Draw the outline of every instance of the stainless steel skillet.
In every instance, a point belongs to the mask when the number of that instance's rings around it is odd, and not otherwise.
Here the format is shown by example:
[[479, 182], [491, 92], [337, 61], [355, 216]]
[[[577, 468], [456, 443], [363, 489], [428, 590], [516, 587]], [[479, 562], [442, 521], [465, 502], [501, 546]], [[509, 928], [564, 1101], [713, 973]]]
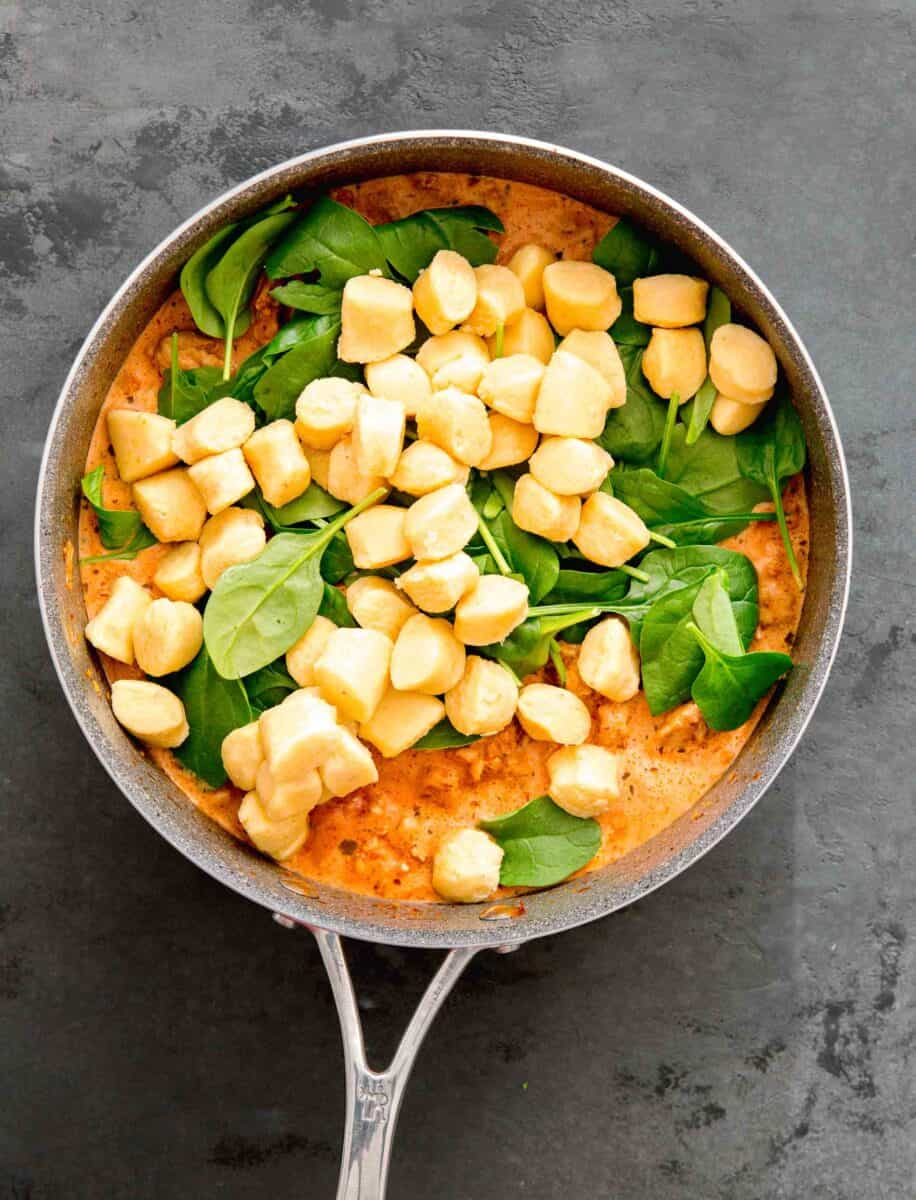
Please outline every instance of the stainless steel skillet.
[[[825, 684], [841, 631], [852, 559], [848, 482], [840, 440], [823, 386], [801, 341], [781, 308], [749, 267], [708, 227], [670, 198], [613, 166], [553, 145], [502, 135], [449, 130], [375, 136], [319, 149], [271, 168], [210, 203], [161, 243], [133, 272], [94, 324], [67, 378], [50, 425], [38, 489], [36, 519], [37, 582], [47, 639], [64, 692], [87, 739], [116, 784], [145, 818], [175, 847], [219, 881], [270, 910], [283, 925], [307, 927], [316, 938], [334, 990], [342, 1027], [347, 1075], [347, 1119], [338, 1200], [380, 1200], [384, 1193], [389, 1153], [403, 1090], [421, 1040], [449, 990], [477, 950], [510, 948], [605, 916], [660, 887], [703, 855], [750, 810], [780, 771], [809, 721]], [[808, 443], [811, 552], [807, 595], [794, 653], [797, 664], [732, 769], [704, 798], [701, 813], [689, 813], [641, 848], [602, 871], [527, 898], [520, 914], [502, 921], [490, 905], [446, 906], [387, 902], [304, 883], [247, 849], [206, 818], [131, 742], [113, 718], [102, 674], [81, 635], [85, 617], [79, 583], [68, 566], [65, 546], [76, 543], [77, 494], [91, 432], [109, 384], [135, 339], [172, 288], [183, 261], [222, 224], [259, 208], [289, 190], [304, 195], [347, 182], [420, 170], [472, 172], [528, 182], [559, 191], [611, 213], [630, 215], [692, 256], [706, 277], [721, 286], [773, 344], [803, 421]], [[340, 937], [449, 951], [410, 1024], [390, 1068], [376, 1073], [366, 1063], [359, 1019]]]

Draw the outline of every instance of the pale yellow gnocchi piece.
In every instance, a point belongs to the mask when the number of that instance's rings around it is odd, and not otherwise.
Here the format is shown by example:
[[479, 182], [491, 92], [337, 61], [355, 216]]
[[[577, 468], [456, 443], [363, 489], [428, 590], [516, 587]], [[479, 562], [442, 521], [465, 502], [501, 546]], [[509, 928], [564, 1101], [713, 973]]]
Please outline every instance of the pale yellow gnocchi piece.
[[355, 566], [360, 569], [369, 570], [381, 569], [411, 557], [412, 551], [406, 532], [407, 509], [391, 505], [377, 504], [359, 514], [347, 524], [345, 532]]
[[475, 335], [486, 337], [494, 334], [499, 326], [509, 327], [521, 314], [526, 306], [524, 289], [518, 277], [507, 267], [495, 264], [486, 264], [473, 268], [477, 286], [476, 303], [464, 323], [463, 329]]
[[207, 506], [204, 498], [191, 478], [186, 468], [175, 468], [139, 480], [132, 485], [132, 498], [143, 521], [159, 542], [197, 541], [207, 516]]
[[259, 728], [263, 752], [275, 780], [282, 782], [294, 781], [319, 765], [335, 746], [338, 726], [335, 707], [320, 697], [313, 688], [305, 688], [291, 693], [277, 706], [268, 709], [259, 717]]
[[462, 679], [445, 694], [445, 712], [450, 722], [458, 731], [466, 735], [491, 735], [497, 733], [508, 725], [515, 714], [519, 693], [518, 685], [510, 673], [499, 663], [474, 655], [468, 655]]
[[573, 537], [579, 527], [581, 504], [578, 495], [560, 495], [547, 488], [537, 480], [533, 474], [524, 474], [517, 480], [513, 496], [512, 519], [519, 528], [545, 538], [551, 541], [564, 542]]
[[353, 453], [360, 473], [367, 476], [390, 476], [396, 469], [404, 443], [406, 413], [400, 401], [376, 396], [366, 393], [358, 398], [352, 434]]
[[507, 264], [509, 269], [514, 272], [521, 282], [527, 307], [536, 310], [543, 310], [545, 305], [543, 282], [543, 273], [546, 267], [556, 260], [555, 254], [544, 246], [533, 243], [526, 243], [517, 249]]
[[608, 699], [618, 702], [628, 701], [638, 692], [640, 684], [640, 658], [626, 623], [620, 618], [608, 617], [591, 628], [585, 636], [578, 655], [577, 666], [579, 674], [585, 684]]
[[486, 342], [474, 334], [459, 330], [454, 330], [443, 335], [430, 337], [420, 346], [415, 360], [428, 374], [433, 392], [452, 387], [470, 393], [476, 392], [482, 374], [491, 357]]
[[331, 620], [319, 614], [315, 616], [312, 623], [306, 631], [286, 653], [285, 662], [288, 672], [302, 689], [317, 685], [314, 674], [314, 664], [324, 651], [328, 640], [337, 627]]
[[346, 590], [347, 607], [359, 626], [381, 632], [394, 641], [406, 621], [418, 611], [401, 593], [393, 582], [376, 576], [362, 576], [349, 585]]
[[466, 645], [484, 646], [503, 641], [528, 615], [528, 588], [520, 581], [499, 575], [482, 575], [472, 590], [463, 597], [456, 607], [454, 628], [457, 638]]
[[253, 560], [263, 551], [266, 545], [266, 538], [263, 519], [257, 511], [232, 506], [209, 519], [201, 532], [199, 541], [201, 574], [207, 588], [214, 588], [223, 572], [230, 567]]
[[469, 469], [436, 444], [430, 441], [418, 440], [411, 443], [403, 450], [395, 470], [388, 480], [394, 489], [419, 497], [446, 486], [451, 483], [466, 483]]
[[478, 388], [479, 397], [493, 410], [518, 422], [530, 423], [533, 419], [537, 397], [545, 372], [544, 364], [530, 354], [515, 354], [493, 360], [485, 369]]
[[341, 333], [338, 343], [338, 356], [343, 362], [368, 363], [383, 360], [402, 351], [413, 342], [415, 335], [412, 294], [409, 288], [381, 276], [363, 275], [350, 278], [344, 285], [341, 312]]
[[618, 567], [627, 562], [630, 558], [648, 545], [650, 540], [649, 531], [635, 511], [621, 501], [603, 492], [596, 492], [583, 504], [579, 526], [572, 539], [581, 552], [591, 561], [607, 567]]
[[607, 330], [617, 320], [622, 308], [614, 276], [595, 264], [583, 261], [562, 260], [546, 266], [542, 278], [547, 315], [552, 326], [563, 337], [574, 329], [589, 330]]
[[214, 516], [236, 503], [255, 488], [255, 482], [241, 449], [235, 448], [200, 460], [188, 468], [188, 475], [203, 497], [209, 512]]
[[651, 326], [662, 328], [678, 328], [700, 324], [705, 318], [709, 285], [705, 280], [682, 274], [661, 274], [654, 276], [635, 279], [633, 285], [633, 303], [635, 320]]
[[500, 869], [504, 852], [496, 842], [481, 830], [465, 828], [448, 835], [440, 843], [434, 857], [432, 880], [434, 889], [444, 900], [461, 903], [474, 903], [484, 901], [498, 888]]
[[421, 401], [430, 395], [432, 389], [429, 377], [418, 361], [404, 354], [397, 354], [378, 362], [367, 364], [364, 372], [367, 387], [373, 395], [400, 401], [408, 418], [414, 417]]
[[360, 471], [353, 448], [352, 438], [348, 436], [339, 441], [329, 453], [327, 489], [334, 497], [352, 505], [357, 504], [379, 488], [385, 486], [386, 482], [383, 476], [367, 476]]
[[679, 329], [654, 328], [642, 359], [642, 371], [654, 392], [664, 399], [671, 399], [675, 392], [681, 405], [693, 397], [706, 378], [707, 370], [706, 348], [702, 332], [697, 328]]
[[459, 462], [468, 466], [477, 466], [485, 459], [491, 448], [492, 436], [485, 406], [477, 397], [450, 387], [434, 393], [420, 404], [416, 419], [419, 437], [438, 445]]
[[477, 282], [473, 267], [462, 255], [450, 250], [440, 250], [435, 255], [427, 268], [421, 272], [413, 287], [413, 302], [417, 314], [432, 334], [438, 335], [444, 334], [469, 317], [477, 301]]
[[311, 468], [291, 421], [281, 419], [269, 423], [253, 433], [243, 447], [243, 453], [267, 503], [280, 508], [303, 494], [311, 483]]
[[114, 682], [111, 691], [112, 709], [117, 720], [122, 726], [139, 739], [153, 746], [170, 749], [179, 746], [187, 738], [189, 731], [184, 706], [179, 697], [164, 687], [148, 680], [121, 679]]
[[273, 821], [268, 817], [256, 792], [251, 790], [243, 799], [238, 811], [238, 818], [248, 837], [257, 849], [281, 862], [293, 856], [307, 840], [309, 829], [309, 813], [301, 813], [280, 821]]
[[536, 400], [533, 423], [538, 432], [572, 437], [595, 438], [603, 432], [609, 407], [613, 398], [611, 388], [601, 374], [580, 357], [565, 350], [557, 350], [547, 366]]
[[241, 447], [255, 430], [255, 414], [249, 405], [230, 397], [222, 397], [177, 428], [173, 438], [173, 450], [186, 464], [194, 464], [207, 457]]
[[610, 389], [608, 408], [622, 407], [626, 402], [626, 379], [625, 370], [617, 347], [610, 335], [602, 331], [590, 331], [574, 329], [560, 342], [559, 349], [578, 357], [591, 366], [604, 378]]
[[462, 550], [442, 559], [430, 561], [419, 561], [399, 576], [396, 586], [404, 591], [418, 608], [430, 613], [440, 613], [450, 611], [465, 594], [474, 587], [479, 577], [479, 571], [473, 560]]
[[447, 558], [463, 549], [478, 528], [478, 517], [463, 486], [459, 484], [451, 484], [416, 500], [406, 511], [404, 531], [411, 553], [417, 560], [437, 560]]
[[408, 620], [402, 628], [395, 643], [391, 658], [391, 684], [398, 691], [440, 695], [455, 685], [462, 676], [465, 663], [465, 650], [448, 621], [429, 617], [421, 613]]
[[160, 677], [180, 670], [195, 658], [203, 643], [203, 630], [201, 613], [189, 602], [158, 598], [146, 607], [134, 626], [133, 632], [134, 652], [137, 665], [149, 676]]
[[[514, 322], [504, 332], [502, 339], [502, 355], [508, 357], [523, 354], [532, 356], [544, 365], [549, 361], [556, 348], [556, 342], [553, 330], [543, 313], [527, 307]], [[487, 345], [491, 355], [495, 358], [498, 338], [494, 335], [487, 339]]]
[[519, 694], [517, 712], [518, 719], [525, 732], [534, 740], [548, 741], [563, 745], [579, 745], [587, 740], [591, 726], [591, 718], [587, 708], [581, 699], [573, 693], [561, 687], [540, 683], [524, 685]]
[[[303, 390], [296, 402], [296, 416], [295, 429], [302, 443], [309, 450], [331, 450], [340, 440], [351, 432], [355, 416], [357, 400], [365, 390], [360, 384], [343, 378], [325, 377], [311, 381]], [[309, 461], [315, 471], [310, 454]]]
[[717, 392], [710, 414], [709, 421], [715, 431], [724, 436], [730, 436], [740, 433], [754, 423], [764, 410], [764, 404], [748, 404]]
[[442, 701], [431, 695], [401, 691], [390, 688], [383, 697], [369, 721], [360, 726], [360, 736], [374, 746], [384, 758], [392, 758], [405, 751], [426, 735], [445, 716], [445, 708]]
[[258, 771], [263, 761], [263, 756], [258, 721], [253, 721], [229, 732], [224, 738], [221, 745], [221, 756], [224, 769], [232, 784], [241, 790], [247, 792], [255, 788]]
[[751, 329], [733, 323], [720, 326], [713, 335], [710, 345], [709, 374], [718, 391], [732, 399], [748, 404], [762, 404], [772, 396], [777, 378], [777, 362], [773, 350], [761, 336]]
[[107, 416], [107, 427], [120, 478], [127, 484], [173, 467], [179, 460], [172, 443], [176, 428], [175, 422], [159, 414], [126, 408], [110, 410]]
[[121, 575], [114, 582], [110, 595], [98, 612], [87, 624], [84, 631], [87, 639], [94, 647], [112, 658], [129, 665], [134, 663], [134, 628], [154, 598], [149, 592], [128, 575]]
[[293, 817], [308, 814], [322, 800], [322, 779], [317, 769], [312, 769], [292, 780], [281, 782], [276, 780], [268, 763], [263, 760], [257, 772], [255, 789], [267, 817], [272, 821], [283, 821]]
[[342, 797], [377, 782], [378, 772], [371, 753], [365, 745], [349, 730], [342, 728], [338, 730], [338, 739], [336, 747], [320, 767], [321, 782], [332, 797]]
[[558, 495], [584, 495], [598, 490], [613, 466], [613, 458], [593, 440], [558, 437], [543, 438], [530, 460], [530, 472], [534, 479], [545, 488]]
[[330, 472], [330, 463], [331, 451], [308, 448], [307, 456], [311, 472], [312, 481], [325, 491], [329, 492]]
[[598, 816], [619, 798], [618, 757], [602, 747], [588, 744], [569, 746], [557, 751], [548, 758], [549, 794], [556, 804], [572, 815], [585, 818]]
[[198, 542], [186, 542], [174, 546], [160, 560], [153, 578], [154, 585], [169, 599], [194, 603], [202, 597], [208, 589], [201, 571], [201, 552]]
[[323, 696], [346, 719], [361, 722], [368, 721], [386, 690], [392, 653], [392, 640], [376, 630], [368, 629], [339, 628], [332, 633], [313, 669], [316, 682]]
[[480, 470], [491, 471], [524, 462], [530, 457], [538, 443], [538, 433], [531, 424], [519, 422], [499, 412], [490, 413], [489, 421], [492, 438], [491, 450], [479, 466]]

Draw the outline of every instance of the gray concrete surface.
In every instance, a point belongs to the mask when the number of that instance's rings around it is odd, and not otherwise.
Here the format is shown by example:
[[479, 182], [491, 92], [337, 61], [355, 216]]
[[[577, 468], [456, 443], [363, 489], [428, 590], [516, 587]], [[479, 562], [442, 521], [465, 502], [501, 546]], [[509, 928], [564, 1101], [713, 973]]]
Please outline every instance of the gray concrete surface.
[[[0, 1196], [19, 1199], [332, 1196], [343, 1095], [336, 1022], [314, 948], [198, 873], [157, 838], [115, 792], [70, 719], [45, 654], [31, 578], [32, 492], [48, 416], [72, 355], [110, 293], [147, 249], [210, 196], [276, 160], [335, 139], [386, 129], [444, 125], [504, 129], [560, 141], [619, 163], [677, 196], [719, 230], [756, 266], [796, 321], [827, 382], [848, 448], [859, 542], [849, 624], [832, 682], [809, 733], [776, 787], [737, 832], [687, 875], [613, 920], [473, 966], [433, 1030], [406, 1102], [392, 1182], [393, 1197], [487, 1200], [500, 1196], [740, 1200], [904, 1200], [916, 1192], [913, 937], [916, 914], [913, 641], [913, 81], [915, 4], [867, 0], [571, 0], [564, 4], [394, 0], [383, 2], [31, 0], [0, 4], [0, 422], [2, 608], [0, 1070]], [[371, 1037], [389, 1046], [431, 967], [424, 956], [361, 947], [354, 955]]]

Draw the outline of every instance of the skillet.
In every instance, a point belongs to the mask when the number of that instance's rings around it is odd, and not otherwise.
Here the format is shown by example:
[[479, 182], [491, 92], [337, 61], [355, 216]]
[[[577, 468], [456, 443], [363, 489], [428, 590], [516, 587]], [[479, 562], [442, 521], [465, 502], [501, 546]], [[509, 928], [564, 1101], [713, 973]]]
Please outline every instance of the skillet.
[[[346, 1068], [347, 1110], [338, 1200], [382, 1200], [401, 1097], [422, 1038], [465, 965], [482, 949], [502, 951], [598, 919], [636, 901], [673, 878], [707, 852], [745, 816], [772, 783], [798, 742], [823, 691], [841, 632], [851, 568], [851, 527], [848, 482], [840, 439], [822, 383], [796, 331], [765, 285], [730, 247], [695, 216], [656, 189], [615, 167], [561, 147], [507, 135], [454, 131], [421, 131], [374, 136], [315, 150], [266, 170], [211, 202], [159, 244], [129, 276], [92, 328], [69, 373], [51, 421], [39, 481], [36, 512], [36, 564], [39, 599], [48, 643], [63, 690], [91, 747], [122, 792], [165, 839], [214, 878], [272, 912], [281, 926], [306, 928], [314, 935], [330, 979], [341, 1023]], [[360, 896], [301, 879], [237, 841], [194, 807], [190, 800], [138, 750], [112, 716], [105, 677], [81, 634], [86, 618], [78, 579], [73, 574], [72, 547], [76, 545], [79, 483], [97, 414], [111, 381], [132, 344], [172, 288], [183, 261], [224, 223], [248, 215], [291, 190], [303, 199], [344, 183], [420, 170], [468, 172], [519, 180], [559, 191], [607, 212], [632, 218], [693, 257], [705, 277], [724, 290], [773, 346], [801, 417], [807, 441], [810, 554], [806, 599], [793, 651], [796, 667], [776, 694], [735, 763], [693, 809], [647, 843], [604, 869], [508, 905], [422, 905]], [[407, 947], [447, 949], [448, 953], [421, 1001], [389, 1068], [370, 1069], [341, 937]]]

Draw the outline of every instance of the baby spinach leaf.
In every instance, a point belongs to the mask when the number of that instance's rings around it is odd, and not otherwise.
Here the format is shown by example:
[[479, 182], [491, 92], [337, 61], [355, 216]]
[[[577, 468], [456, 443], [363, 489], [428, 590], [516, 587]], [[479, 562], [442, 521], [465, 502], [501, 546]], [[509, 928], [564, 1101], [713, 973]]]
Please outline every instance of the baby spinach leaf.
[[208, 600], [204, 615], [204, 636], [207, 649], [217, 670], [226, 679], [237, 679], [267, 665], [286, 652], [311, 625], [323, 598], [324, 586], [320, 570], [322, 556], [332, 539], [353, 517], [378, 500], [384, 493], [379, 489], [314, 534], [281, 533], [271, 538], [264, 550], [253, 560], [230, 568], [221, 575]]
[[693, 623], [693, 605], [703, 584], [702, 580], [663, 596], [651, 606], [643, 621], [639, 642], [643, 688], [651, 713], [656, 716], [668, 711], [689, 698], [692, 684], [702, 666], [702, 652], [691, 630]]
[[655, 238], [626, 218], [621, 218], [594, 248], [592, 257], [594, 262], [614, 275], [618, 288], [631, 286], [636, 278], [657, 273], [661, 262], [661, 251]]
[[166, 369], [163, 384], [158, 393], [158, 412], [181, 425], [204, 409], [216, 398], [213, 393], [223, 379], [220, 369], [212, 366], [203, 366], [185, 371], [180, 368], [178, 357], [178, 334], [173, 332], [170, 345], [170, 366]]
[[437, 750], [453, 748], [464, 746], [479, 740], [480, 735], [462, 734], [451, 725], [447, 718], [443, 718], [433, 729], [413, 745], [412, 749], [419, 750]]
[[553, 588], [559, 573], [559, 558], [553, 546], [545, 540], [518, 528], [507, 511], [503, 510], [491, 525], [495, 538], [513, 571], [521, 576], [528, 587], [531, 603], [537, 603]]
[[621, 407], [610, 410], [604, 430], [597, 440], [614, 458], [642, 464], [652, 458], [662, 438], [665, 421], [665, 408], [651, 390], [643, 377], [641, 368], [643, 351], [642, 347], [625, 345], [618, 348], [625, 370], [627, 388], [626, 403]]
[[720, 649], [727, 654], [740, 655], [745, 652], [729, 596], [722, 583], [721, 574], [716, 572], [704, 581], [693, 604], [693, 617], [700, 630]]
[[[219, 230], [191, 256], [182, 269], [180, 276], [180, 287], [196, 325], [203, 333], [222, 339], [225, 335], [225, 324], [223, 318], [207, 295], [205, 283], [207, 276], [216, 265], [225, 249], [237, 234], [240, 227], [238, 222], [230, 224]], [[244, 332], [245, 322], [237, 323], [238, 333]]]
[[551, 592], [544, 598], [545, 604], [573, 603], [589, 604], [599, 602], [611, 602], [622, 599], [625, 595], [631, 578], [624, 572], [615, 569], [600, 572], [560, 569], [556, 582]]
[[496, 660], [509, 667], [520, 680], [541, 669], [548, 661], [551, 644], [555, 636], [566, 629], [597, 616], [600, 610], [594, 607], [583, 606], [570, 614], [528, 618], [511, 633], [504, 641], [480, 648], [480, 653]]
[[695, 623], [689, 622], [686, 629], [696, 640], [704, 659], [704, 664], [692, 684], [691, 693], [709, 727], [720, 732], [737, 728], [750, 718], [757, 702], [777, 680], [792, 668], [793, 664], [789, 655], [773, 652], [757, 652], [738, 655], [727, 653], [717, 648]]
[[253, 713], [257, 715], [279, 704], [288, 695], [299, 687], [287, 670], [283, 658], [278, 658], [276, 661], [247, 676], [243, 682]]
[[354, 628], [357, 624], [348, 608], [344, 594], [340, 589], [325, 582], [318, 613], [340, 627]]
[[560, 882], [590, 862], [601, 846], [601, 827], [594, 819], [576, 817], [564, 811], [545, 794], [512, 813], [480, 823], [480, 827], [491, 835], [504, 851], [499, 882], [504, 886], [547, 887]]
[[494, 262], [497, 252], [496, 244], [487, 236], [487, 231], [503, 232], [502, 222], [489, 210], [479, 206], [458, 206], [450, 208], [423, 210], [400, 220], [377, 226], [375, 230], [388, 261], [400, 277], [411, 283], [415, 281], [421, 270], [425, 269], [439, 250], [450, 249], [462, 254], [474, 266]]
[[337, 532], [329, 542], [323, 554], [321, 562], [321, 574], [325, 581], [331, 584], [336, 584], [342, 582], [355, 571], [355, 566], [347, 537], [341, 532]]
[[183, 702], [190, 730], [188, 738], [175, 752], [181, 762], [213, 788], [221, 786], [227, 779], [221, 756], [222, 741], [229, 732], [252, 721], [254, 715], [244, 686], [238, 679], [226, 679], [216, 670], [205, 645], [189, 666], [172, 678], [171, 687]]
[[138, 512], [132, 509], [119, 510], [106, 508], [103, 503], [102, 490], [105, 467], [101, 464], [82, 478], [81, 485], [82, 493], [94, 510], [98, 524], [100, 540], [103, 546], [113, 554], [94, 556], [80, 560], [86, 564], [107, 560], [133, 560], [140, 551], [157, 544], [157, 540], [148, 528], [144, 525]]
[[225, 354], [223, 378], [228, 379], [231, 373], [230, 366], [234, 338], [244, 331], [250, 319], [248, 308], [258, 276], [271, 245], [296, 220], [296, 213], [280, 212], [264, 218], [248, 228], [233, 242], [206, 276], [205, 287], [207, 298], [224, 322], [225, 334]]
[[346, 505], [312, 482], [302, 495], [280, 507], [274, 507], [260, 497], [260, 507], [263, 514], [275, 532], [281, 532], [302, 524], [328, 518], [342, 511]]
[[273, 360], [253, 386], [253, 395], [256, 403], [269, 419], [294, 418], [295, 404], [304, 387], [315, 379], [335, 373], [337, 365], [336, 346], [341, 327], [338, 319], [328, 316], [312, 316], [298, 319], [286, 326], [270, 345], [277, 343]]
[[372, 270], [380, 270], [386, 275], [390, 274], [382, 245], [375, 229], [360, 214], [326, 196], [321, 196], [273, 248], [266, 261], [267, 272], [271, 280], [318, 271], [323, 285], [330, 289], [341, 289], [350, 277], [366, 274]]
[[679, 424], [674, 428], [666, 470], [666, 479], [677, 484], [704, 503], [709, 511], [716, 513], [726, 513], [750, 510], [758, 503], [769, 498], [766, 487], [743, 474], [738, 461], [737, 438], [721, 436], [707, 426], [692, 445], [686, 445], [686, 428]]
[[[717, 390], [708, 375], [693, 399], [686, 436], [686, 445], [693, 445], [707, 424]], [[704, 325], [704, 339], [708, 358], [712, 336], [719, 327], [731, 321], [731, 305], [729, 299], [722, 290], [714, 286], [710, 290], [707, 303], [707, 309]]]
[[621, 313], [608, 332], [619, 347], [624, 345], [642, 347], [647, 346], [651, 335], [651, 327], [635, 319], [633, 307], [633, 291], [632, 286], [618, 288], [622, 305]]
[[769, 403], [762, 417], [749, 429], [738, 435], [736, 439], [738, 468], [747, 480], [767, 488], [775, 506], [777, 519], [790, 568], [799, 590], [803, 587], [800, 570], [793, 549], [786, 521], [782, 497], [782, 482], [802, 470], [806, 461], [806, 448], [804, 434], [799, 418], [783, 385]]
[[293, 280], [272, 290], [270, 295], [280, 303], [294, 309], [317, 315], [335, 315], [340, 313], [342, 302], [342, 290], [329, 288], [320, 283], [310, 283], [299, 280]]

